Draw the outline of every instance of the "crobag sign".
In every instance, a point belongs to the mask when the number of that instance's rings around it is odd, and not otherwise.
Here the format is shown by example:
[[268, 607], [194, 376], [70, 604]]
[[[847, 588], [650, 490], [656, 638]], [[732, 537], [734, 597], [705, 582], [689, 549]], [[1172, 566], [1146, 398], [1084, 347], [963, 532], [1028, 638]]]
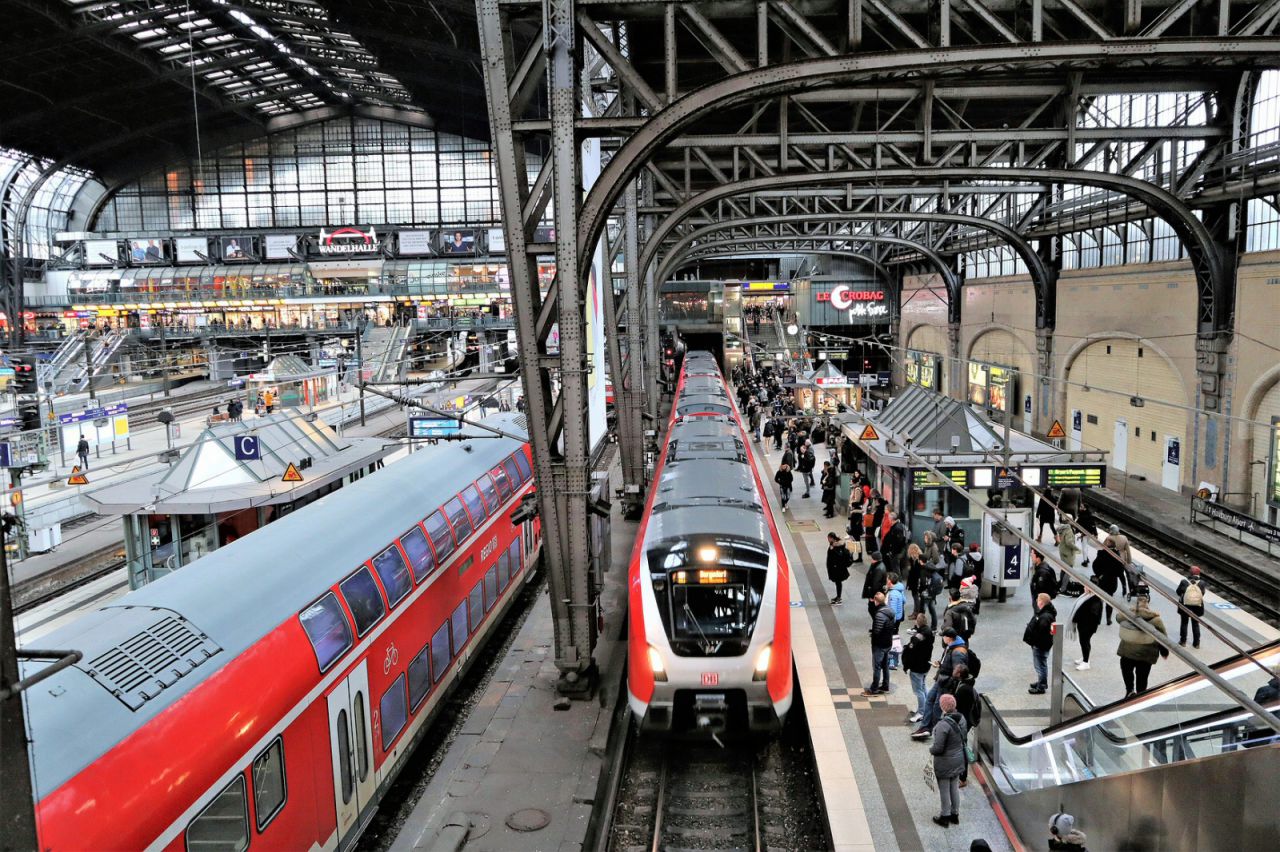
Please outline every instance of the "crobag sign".
[[829, 292], [818, 292], [815, 299], [819, 302], [829, 302], [834, 309], [848, 312], [850, 319], [886, 318], [890, 315], [885, 292], [881, 289], [858, 289], [851, 285], [839, 284]]
[[320, 229], [318, 251], [322, 255], [344, 255], [373, 253], [379, 251], [381, 244], [374, 227], [370, 227], [368, 231], [363, 231], [355, 227], [344, 227], [329, 231]]

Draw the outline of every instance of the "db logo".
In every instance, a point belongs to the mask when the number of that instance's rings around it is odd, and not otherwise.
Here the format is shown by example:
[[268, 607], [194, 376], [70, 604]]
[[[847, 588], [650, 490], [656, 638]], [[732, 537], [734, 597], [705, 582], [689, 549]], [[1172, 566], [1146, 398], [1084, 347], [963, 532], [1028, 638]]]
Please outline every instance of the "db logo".
[[384, 675], [389, 673], [392, 667], [398, 663], [399, 653], [393, 641], [387, 648], [383, 666]]

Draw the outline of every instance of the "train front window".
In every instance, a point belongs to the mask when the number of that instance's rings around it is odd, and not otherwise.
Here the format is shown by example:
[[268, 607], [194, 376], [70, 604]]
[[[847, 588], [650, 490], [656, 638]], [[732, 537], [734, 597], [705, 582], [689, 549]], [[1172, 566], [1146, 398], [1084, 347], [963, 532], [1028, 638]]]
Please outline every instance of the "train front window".
[[675, 638], [702, 644], [706, 653], [712, 653], [719, 642], [746, 636], [749, 628], [747, 603], [748, 597], [745, 587], [737, 584], [718, 585], [677, 585], [672, 588], [672, 619]]

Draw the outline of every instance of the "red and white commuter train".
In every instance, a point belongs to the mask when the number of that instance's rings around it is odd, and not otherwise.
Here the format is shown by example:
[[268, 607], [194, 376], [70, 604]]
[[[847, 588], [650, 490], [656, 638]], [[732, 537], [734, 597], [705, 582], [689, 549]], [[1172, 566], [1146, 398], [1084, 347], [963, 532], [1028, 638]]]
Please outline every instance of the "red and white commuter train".
[[[404, 760], [476, 649], [484, 643], [516, 595], [540, 549], [538, 521], [511, 522], [512, 512], [534, 488], [527, 441], [475, 432], [476, 438], [424, 449], [77, 621], [47, 638], [50, 647], [80, 649], [84, 659], [26, 692], [41, 850], [136, 849], [236, 852], [248, 849], [345, 849], [354, 844]], [[484, 421], [510, 434], [526, 434], [524, 417], [505, 413]]]
[[789, 568], [763, 486], [753, 464], [751, 444], [713, 355], [695, 350], [684, 357], [667, 432], [629, 568], [628, 704], [644, 730], [666, 731], [773, 730], [783, 722], [793, 700]]

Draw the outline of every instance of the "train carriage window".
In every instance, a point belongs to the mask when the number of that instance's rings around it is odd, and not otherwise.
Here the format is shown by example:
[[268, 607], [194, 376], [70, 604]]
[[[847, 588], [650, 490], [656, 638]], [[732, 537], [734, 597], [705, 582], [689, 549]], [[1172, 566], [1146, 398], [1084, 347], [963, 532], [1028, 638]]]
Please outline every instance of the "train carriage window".
[[240, 852], [249, 846], [249, 827], [247, 801], [244, 777], [242, 773], [223, 789], [186, 828], [186, 848], [191, 852]]
[[498, 594], [497, 571], [496, 566], [491, 566], [486, 573], [484, 577], [485, 603], [485, 608], [486, 612], [490, 610], [496, 602]]
[[355, 621], [357, 636], [361, 637], [386, 614], [382, 597], [372, 576], [367, 567], [362, 567], [339, 584], [343, 595], [351, 611]]
[[408, 679], [409, 701], [411, 710], [415, 713], [429, 692], [432, 681], [430, 671], [430, 645], [426, 645], [412, 660], [407, 669]]
[[381, 727], [381, 736], [382, 748], [384, 752], [388, 751], [398, 735], [403, 729], [407, 720], [407, 709], [405, 693], [405, 685], [406, 677], [403, 672], [396, 679], [391, 686], [383, 695], [380, 701]]
[[467, 601], [463, 600], [453, 612], [451, 618], [451, 635], [453, 656], [458, 656], [467, 641], [469, 633], [467, 611]]
[[435, 560], [425, 535], [420, 527], [416, 526], [401, 536], [400, 541], [409, 562], [415, 581], [420, 582], [435, 568]]
[[321, 672], [325, 671], [351, 647], [353, 641], [350, 626], [334, 592], [328, 592], [299, 615], [300, 622], [312, 645]]
[[519, 487], [523, 482], [518, 468], [512, 459], [508, 458], [503, 464], [504, 469], [505, 469], [514, 489]]
[[455, 549], [455, 543], [442, 511], [435, 511], [424, 522], [425, 529], [435, 553], [436, 558], [439, 563], [443, 563]]
[[498, 587], [500, 590], [505, 588], [510, 578], [510, 560], [508, 551], [504, 550], [496, 563], [497, 571]]
[[254, 797], [254, 807], [258, 832], [262, 832], [284, 806], [286, 798], [286, 782], [281, 737], [277, 738], [269, 747], [255, 758], [252, 767], [252, 778]]
[[444, 509], [453, 528], [455, 538], [460, 543], [470, 535], [472, 531], [471, 523], [460, 499], [456, 497], [445, 504]]
[[513, 486], [502, 467], [498, 466], [490, 471], [490, 475], [494, 481], [499, 493], [500, 497], [503, 502], [510, 498], [513, 492]]
[[448, 667], [451, 659], [450, 648], [450, 621], [446, 620], [433, 635], [430, 642], [432, 673], [432, 679], [433, 683], [440, 681]]
[[469, 624], [470, 630], [473, 634], [482, 622], [484, 613], [487, 608], [484, 601], [483, 582], [477, 582], [468, 595]]
[[477, 527], [486, 520], [487, 514], [485, 506], [475, 485], [471, 485], [462, 491], [461, 495], [473, 523]]
[[374, 558], [373, 565], [381, 580], [391, 607], [396, 605], [413, 589], [413, 581], [399, 549], [393, 544]]
[[481, 475], [477, 481], [477, 484], [487, 506], [489, 514], [493, 514], [497, 509], [501, 501], [492, 479], [487, 475]]
[[510, 560], [511, 575], [514, 577], [523, 567], [522, 562], [521, 537], [517, 536], [508, 549]]
[[512, 456], [520, 472], [522, 480], [526, 482], [532, 478], [532, 470], [528, 458], [523, 450], [519, 450]]

